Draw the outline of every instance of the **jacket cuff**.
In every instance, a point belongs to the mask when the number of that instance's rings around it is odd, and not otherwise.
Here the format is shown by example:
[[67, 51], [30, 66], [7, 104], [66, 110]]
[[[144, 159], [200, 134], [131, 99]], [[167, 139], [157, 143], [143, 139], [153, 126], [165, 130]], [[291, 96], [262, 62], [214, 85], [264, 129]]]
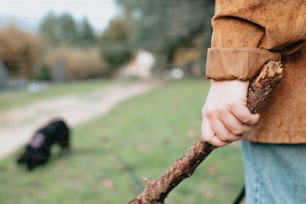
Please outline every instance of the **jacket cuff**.
[[263, 66], [270, 60], [279, 61], [281, 57], [281, 54], [277, 52], [272, 52], [264, 49], [256, 48], [210, 48], [207, 53], [206, 74], [207, 79], [222, 80], [236, 80], [234, 79], [242, 80], [249, 80], [255, 77]]

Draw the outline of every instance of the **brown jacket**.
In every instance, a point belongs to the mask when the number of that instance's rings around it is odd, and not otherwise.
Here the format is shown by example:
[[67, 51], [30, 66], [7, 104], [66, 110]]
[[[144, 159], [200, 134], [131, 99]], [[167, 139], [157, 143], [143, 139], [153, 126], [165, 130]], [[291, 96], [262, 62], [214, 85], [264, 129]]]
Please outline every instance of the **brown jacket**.
[[281, 60], [284, 65], [284, 76], [282, 82], [276, 89], [269, 103], [261, 113], [261, 117], [259, 123], [252, 132], [247, 135], [245, 139], [258, 142], [269, 143], [285, 143], [289, 144], [300, 143], [306, 143], [306, 0], [216, 0], [215, 14], [212, 20], [213, 29], [212, 46], [208, 51], [207, 62], [207, 76], [209, 79], [222, 80], [230, 80], [235, 79], [248, 80], [254, 77], [265, 63], [270, 60]]

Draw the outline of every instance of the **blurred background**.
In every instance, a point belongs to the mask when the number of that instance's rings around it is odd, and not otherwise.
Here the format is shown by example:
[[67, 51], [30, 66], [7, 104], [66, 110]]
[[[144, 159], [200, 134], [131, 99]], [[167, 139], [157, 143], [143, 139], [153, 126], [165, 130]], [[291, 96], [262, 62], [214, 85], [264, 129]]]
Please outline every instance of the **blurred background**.
[[[70, 203], [79, 204], [110, 204], [127, 203], [145, 186], [142, 177], [157, 178], [199, 138], [201, 120], [201, 109], [209, 88], [209, 82], [205, 80], [206, 49], [210, 46], [211, 28], [210, 22], [214, 9], [214, 1], [205, 0], [20, 0], [3, 0], [0, 4], [0, 183], [0, 204], [65, 204]], [[243, 177], [239, 145], [233, 144], [217, 151], [205, 161], [188, 181], [184, 181], [166, 200], [167, 204], [231, 203], [243, 184]], [[16, 158], [23, 150], [23, 145], [27, 143], [35, 131], [54, 117], [62, 117], [68, 124], [72, 133], [72, 151], [70, 155], [58, 156], [56, 147], [52, 148], [53, 156], [48, 164], [30, 173], [24, 168], [18, 167], [15, 162]]]
[[[211, 30], [210, 21], [213, 10], [213, 1], [194, 0], [190, 1], [176, 0], [165, 1], [125, 0], [95, 0], [89, 1], [75, 0], [55, 1], [47, 0], [11, 1], [7, 0], [1, 5], [0, 14], [0, 57], [1, 61], [0, 72], [0, 78], [1, 86], [5, 86], [5, 80], [22, 80], [26, 82], [33, 80], [56, 81], [101, 78], [108, 78], [117, 75], [136, 75], [136, 77], [149, 77], [152, 73], [163, 74], [178, 68], [180, 73], [197, 76], [203, 76], [204, 70], [205, 49], [209, 46]], [[137, 63], [137, 57], [146, 64], [145, 68], [135, 67]]]

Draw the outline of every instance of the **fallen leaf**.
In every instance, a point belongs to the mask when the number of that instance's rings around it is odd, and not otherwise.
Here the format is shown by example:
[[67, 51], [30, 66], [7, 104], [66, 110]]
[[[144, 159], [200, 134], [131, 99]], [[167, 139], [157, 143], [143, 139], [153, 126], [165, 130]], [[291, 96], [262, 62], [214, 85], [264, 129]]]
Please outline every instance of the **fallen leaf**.
[[204, 198], [206, 199], [210, 199], [214, 198], [214, 193], [212, 191], [208, 190], [209, 191], [204, 192]]
[[192, 139], [196, 137], [196, 132], [194, 128], [189, 128], [191, 129], [188, 129], [187, 133], [187, 137]]
[[111, 179], [107, 178], [108, 179], [105, 179], [101, 181], [101, 185], [106, 188], [109, 188], [113, 187], [113, 181]]
[[208, 175], [212, 175], [211, 176], [215, 174], [217, 170], [216, 166], [213, 165], [209, 166], [206, 170]]
[[148, 144], [142, 143], [138, 145], [138, 150], [142, 152], [145, 152], [148, 148]]

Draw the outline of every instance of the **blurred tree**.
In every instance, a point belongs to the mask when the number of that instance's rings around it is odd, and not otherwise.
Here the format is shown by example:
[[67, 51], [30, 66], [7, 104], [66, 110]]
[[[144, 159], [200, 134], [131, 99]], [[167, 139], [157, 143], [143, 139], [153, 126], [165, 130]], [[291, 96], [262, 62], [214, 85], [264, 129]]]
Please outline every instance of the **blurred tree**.
[[86, 47], [94, 45], [97, 41], [97, 39], [95, 35], [95, 33], [87, 18], [84, 18], [82, 22], [81, 23], [78, 33], [78, 44], [82, 47]]
[[111, 21], [108, 27], [102, 34], [100, 38], [100, 43], [101, 55], [111, 69], [116, 69], [131, 59], [133, 52], [129, 42], [132, 27], [130, 23], [126, 18], [122, 16], [118, 16]]
[[93, 29], [85, 17], [79, 25], [69, 13], [65, 13], [57, 17], [54, 13], [50, 12], [43, 20], [39, 28], [39, 32], [44, 36], [50, 41], [50, 45], [57, 46], [64, 44], [65, 45], [69, 45], [81, 47], [87, 47], [93, 45], [96, 41], [96, 37]]
[[50, 44], [55, 45], [57, 45], [60, 41], [61, 36], [60, 35], [60, 31], [57, 24], [58, 24], [58, 20], [56, 16], [55, 16], [53, 12], [49, 12], [43, 20], [39, 28], [39, 32], [50, 41]]
[[127, 19], [131, 20], [135, 25], [130, 40], [134, 47], [140, 47], [148, 50], [160, 56], [164, 56], [164, 63], [171, 64], [173, 60], [175, 50], [181, 46], [191, 46], [193, 39], [198, 37], [202, 38], [202, 46], [204, 47], [209, 46], [211, 29], [210, 21], [213, 11], [214, 1], [208, 0], [158, 0], [151, 1], [149, 0], [116, 0], [122, 7], [125, 13]]
[[[45, 61], [46, 67], [42, 67], [38, 72], [37, 76], [44, 79], [53, 78], [80, 79], [97, 77], [108, 76], [108, 70], [104, 67], [106, 67], [100, 57], [97, 44], [98, 40], [94, 30], [85, 16], [80, 22], [75, 21], [71, 15], [67, 13], [56, 15], [51, 12], [44, 17], [39, 29], [40, 33], [49, 41], [49, 46], [53, 49], [49, 49], [47, 54], [45, 56]], [[61, 77], [53, 77], [60, 73]], [[46, 68], [50, 69], [48, 73]]]
[[40, 38], [38, 37], [22, 31], [14, 26], [10, 26], [0, 31], [0, 59], [6, 67], [10, 77], [16, 77], [14, 78], [21, 77], [27, 79], [33, 76], [35, 66], [39, 63], [43, 53], [44, 47], [42, 42]]
[[58, 33], [61, 37], [61, 39], [64, 44], [73, 45], [73, 44], [77, 44], [77, 40], [78, 32], [76, 24], [74, 20], [70, 14], [66, 13], [58, 17], [58, 23], [59, 29], [58, 27], [59, 33]]

